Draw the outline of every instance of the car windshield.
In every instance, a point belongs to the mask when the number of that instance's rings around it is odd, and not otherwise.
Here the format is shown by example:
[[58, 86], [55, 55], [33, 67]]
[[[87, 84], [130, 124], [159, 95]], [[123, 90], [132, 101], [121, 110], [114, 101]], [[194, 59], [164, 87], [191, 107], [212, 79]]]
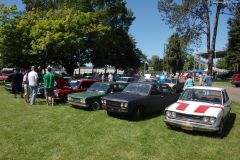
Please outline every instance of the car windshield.
[[70, 85], [72, 88], [77, 88], [80, 84], [80, 82], [78, 81], [72, 81], [71, 80]]
[[88, 88], [88, 91], [94, 91], [103, 92], [107, 92], [107, 90], [108, 90], [110, 85], [109, 84], [97, 82], [97, 83], [92, 84], [90, 88]]
[[192, 101], [203, 102], [215, 104], [222, 104], [222, 100], [221, 91], [212, 90], [202, 89], [186, 89], [183, 93], [180, 98], [180, 100], [185, 101]]
[[149, 84], [136, 83], [132, 83], [130, 84], [122, 91], [125, 92], [139, 94], [144, 95], [148, 95], [150, 91], [151, 87], [151, 85]]

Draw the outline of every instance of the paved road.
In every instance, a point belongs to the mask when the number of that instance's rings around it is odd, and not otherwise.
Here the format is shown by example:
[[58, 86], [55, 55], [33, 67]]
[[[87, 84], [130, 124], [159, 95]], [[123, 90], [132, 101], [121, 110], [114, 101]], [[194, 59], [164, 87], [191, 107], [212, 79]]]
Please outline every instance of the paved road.
[[218, 84], [213, 84], [213, 86], [220, 87], [222, 87], [226, 89], [228, 93], [231, 100], [233, 101], [240, 102], [240, 87], [230, 86], [221, 86]]

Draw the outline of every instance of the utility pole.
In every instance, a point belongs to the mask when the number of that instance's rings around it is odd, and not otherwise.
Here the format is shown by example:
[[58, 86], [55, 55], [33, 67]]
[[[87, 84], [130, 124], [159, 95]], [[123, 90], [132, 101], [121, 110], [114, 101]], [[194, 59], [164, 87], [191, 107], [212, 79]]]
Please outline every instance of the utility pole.
[[164, 58], [165, 60], [166, 50], [166, 44], [164, 42], [164, 47], [163, 60], [163, 73], [165, 69], [165, 62]]

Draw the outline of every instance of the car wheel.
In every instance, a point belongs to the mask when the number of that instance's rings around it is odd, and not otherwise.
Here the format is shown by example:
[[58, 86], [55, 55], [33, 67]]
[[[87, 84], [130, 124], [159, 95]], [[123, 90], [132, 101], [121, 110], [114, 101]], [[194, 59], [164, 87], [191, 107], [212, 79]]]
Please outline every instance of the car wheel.
[[94, 111], [98, 110], [102, 107], [101, 106], [100, 102], [96, 101], [94, 101], [91, 105], [91, 109]]
[[133, 120], [137, 121], [138, 120], [141, 118], [141, 111], [140, 107], [138, 107], [134, 110], [133, 115]]
[[62, 100], [63, 103], [66, 103], [68, 101], [67, 96], [64, 96]]
[[217, 135], [222, 137], [223, 132], [224, 128], [224, 123], [222, 119], [219, 125], [219, 130], [217, 131]]

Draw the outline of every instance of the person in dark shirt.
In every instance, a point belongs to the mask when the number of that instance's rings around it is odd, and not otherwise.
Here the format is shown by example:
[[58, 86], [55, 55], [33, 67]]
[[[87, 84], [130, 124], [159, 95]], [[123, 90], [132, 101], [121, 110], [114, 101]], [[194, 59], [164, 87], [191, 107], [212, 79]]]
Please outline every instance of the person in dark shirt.
[[17, 98], [17, 94], [20, 94], [21, 97], [24, 97], [22, 96], [23, 92], [22, 84], [23, 82], [23, 75], [24, 74], [20, 73], [20, 69], [19, 68], [15, 68], [14, 74], [13, 72], [10, 79], [11, 80], [12, 92], [13, 93], [15, 98]]

